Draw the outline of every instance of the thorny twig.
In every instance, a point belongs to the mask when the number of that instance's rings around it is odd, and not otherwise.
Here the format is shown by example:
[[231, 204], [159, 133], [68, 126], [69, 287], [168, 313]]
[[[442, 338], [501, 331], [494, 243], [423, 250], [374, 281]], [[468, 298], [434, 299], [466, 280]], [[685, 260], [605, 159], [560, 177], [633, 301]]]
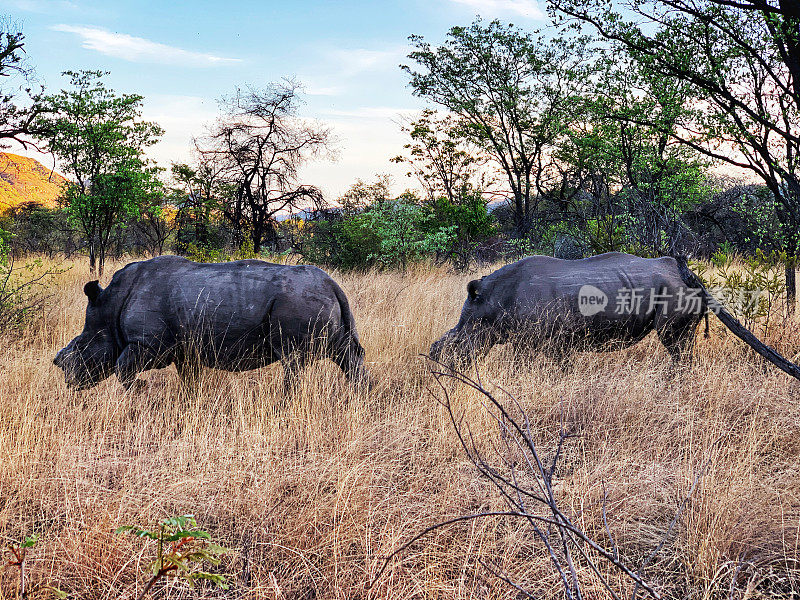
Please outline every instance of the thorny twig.
[[[634, 583], [633, 600], [641, 587], [652, 599], [660, 600], [660, 594], [643, 580], [642, 572], [663, 547], [710, 463], [709, 458], [697, 473], [692, 485], [659, 544], [636, 571], [621, 558], [608, 524], [606, 508], [607, 494], [603, 481], [603, 523], [611, 545], [610, 551], [601, 546], [580, 529], [559, 507], [553, 487], [553, 479], [567, 439], [574, 436], [566, 431], [562, 407], [558, 440], [551, 460], [546, 464], [533, 440], [529, 418], [519, 402], [508, 392], [501, 390], [514, 407], [514, 415], [508, 406], [485, 388], [476, 367], [475, 377], [471, 377], [453, 367], [434, 360], [437, 367], [431, 370], [440, 394], [427, 390], [446, 410], [462, 449], [481, 475], [494, 485], [509, 510], [489, 511], [452, 518], [427, 527], [385, 557], [369, 587], [375, 584], [392, 560], [420, 539], [436, 529], [462, 522], [491, 517], [506, 517], [523, 519], [530, 524], [537, 539], [543, 542], [555, 570], [559, 576], [568, 600], [583, 599], [578, 573], [579, 563], [585, 563], [598, 578], [612, 598], [620, 598], [587, 550], [592, 550]], [[479, 393], [483, 407], [498, 425], [502, 447], [490, 444], [508, 475], [491, 465], [480, 450], [463, 412], [456, 414], [445, 380], [455, 381]], [[527, 597], [533, 596], [505, 575], [478, 559], [483, 567]], [[523, 455], [522, 469], [528, 477], [533, 476], [535, 488], [526, 487], [520, 480], [521, 473], [516, 461], [507, 457], [517, 452]], [[544, 506], [551, 515], [544, 516], [531, 513], [528, 503]]]
[[14, 559], [9, 560], [7, 564], [19, 569], [19, 575], [20, 583], [19, 594], [21, 599], [25, 600], [27, 597], [25, 570], [25, 561], [27, 553], [26, 549], [10, 545], [6, 547], [12, 555]]

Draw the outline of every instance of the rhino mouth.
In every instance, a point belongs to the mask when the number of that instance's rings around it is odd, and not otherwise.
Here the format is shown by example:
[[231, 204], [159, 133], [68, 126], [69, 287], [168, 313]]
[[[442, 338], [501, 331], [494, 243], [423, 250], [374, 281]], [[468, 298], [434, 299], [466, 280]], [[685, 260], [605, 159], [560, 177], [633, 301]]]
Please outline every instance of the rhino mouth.
[[64, 381], [69, 389], [78, 390], [86, 390], [94, 385], [88, 377], [81, 377], [71, 373], [62, 366], [61, 367], [64, 371]]
[[104, 377], [94, 377], [89, 373], [81, 374], [80, 369], [76, 369], [65, 360], [62, 360], [54, 363], [64, 372], [64, 379], [68, 388], [79, 391], [88, 389], [94, 387]]

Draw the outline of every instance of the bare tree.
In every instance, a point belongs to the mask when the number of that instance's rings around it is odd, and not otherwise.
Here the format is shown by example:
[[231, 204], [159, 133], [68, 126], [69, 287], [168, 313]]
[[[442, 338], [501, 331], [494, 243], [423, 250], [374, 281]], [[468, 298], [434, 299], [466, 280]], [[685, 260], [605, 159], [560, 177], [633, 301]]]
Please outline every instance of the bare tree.
[[277, 242], [276, 217], [286, 210], [299, 208], [318, 208], [323, 202], [322, 193], [317, 187], [300, 183], [299, 170], [307, 161], [328, 151], [332, 142], [330, 130], [314, 122], [299, 118], [297, 114], [299, 85], [289, 80], [262, 89], [239, 88], [232, 97], [221, 99], [223, 114], [205, 137], [196, 141], [197, 150], [203, 160], [213, 161], [221, 166], [221, 176], [228, 188], [227, 197], [223, 198], [222, 213], [242, 236], [249, 234], [254, 252], [258, 253], [264, 244], [273, 245]]
[[[33, 71], [26, 59], [24, 33], [7, 18], [0, 16], [0, 147], [5, 147], [4, 141], [13, 141], [25, 147], [35, 146], [27, 136], [36, 132], [35, 121], [42, 109], [40, 92], [33, 92]], [[25, 105], [19, 103], [21, 97]]]

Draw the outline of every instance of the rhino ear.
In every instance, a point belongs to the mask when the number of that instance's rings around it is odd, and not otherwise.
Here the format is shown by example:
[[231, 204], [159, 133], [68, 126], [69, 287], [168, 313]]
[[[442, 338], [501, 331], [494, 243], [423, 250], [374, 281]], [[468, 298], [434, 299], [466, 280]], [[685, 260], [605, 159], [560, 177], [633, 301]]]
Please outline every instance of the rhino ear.
[[468, 295], [471, 300], [475, 300], [480, 294], [480, 288], [481, 280], [473, 280], [468, 283], [467, 288]]
[[94, 304], [102, 290], [99, 284], [99, 281], [95, 280], [87, 283], [84, 287], [84, 294], [89, 298], [90, 303]]

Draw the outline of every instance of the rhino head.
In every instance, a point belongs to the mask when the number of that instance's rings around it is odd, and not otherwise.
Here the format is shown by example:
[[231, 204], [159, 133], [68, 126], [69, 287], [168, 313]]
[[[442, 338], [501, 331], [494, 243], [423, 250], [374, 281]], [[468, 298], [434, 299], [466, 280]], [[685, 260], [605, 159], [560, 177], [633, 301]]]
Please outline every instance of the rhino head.
[[80, 389], [89, 389], [111, 375], [120, 352], [110, 329], [112, 324], [105, 314], [103, 292], [97, 281], [91, 281], [84, 286], [84, 292], [88, 299], [84, 329], [81, 334], [73, 339], [68, 345], [58, 352], [54, 359], [53, 363], [64, 371], [66, 383], [70, 387]]
[[429, 351], [429, 356], [434, 360], [442, 363], [452, 368], [462, 364], [477, 352], [484, 351], [492, 332], [484, 323], [483, 314], [485, 307], [485, 302], [482, 293], [482, 280], [473, 280], [467, 284], [467, 298], [463, 306], [458, 324], [433, 343]]

